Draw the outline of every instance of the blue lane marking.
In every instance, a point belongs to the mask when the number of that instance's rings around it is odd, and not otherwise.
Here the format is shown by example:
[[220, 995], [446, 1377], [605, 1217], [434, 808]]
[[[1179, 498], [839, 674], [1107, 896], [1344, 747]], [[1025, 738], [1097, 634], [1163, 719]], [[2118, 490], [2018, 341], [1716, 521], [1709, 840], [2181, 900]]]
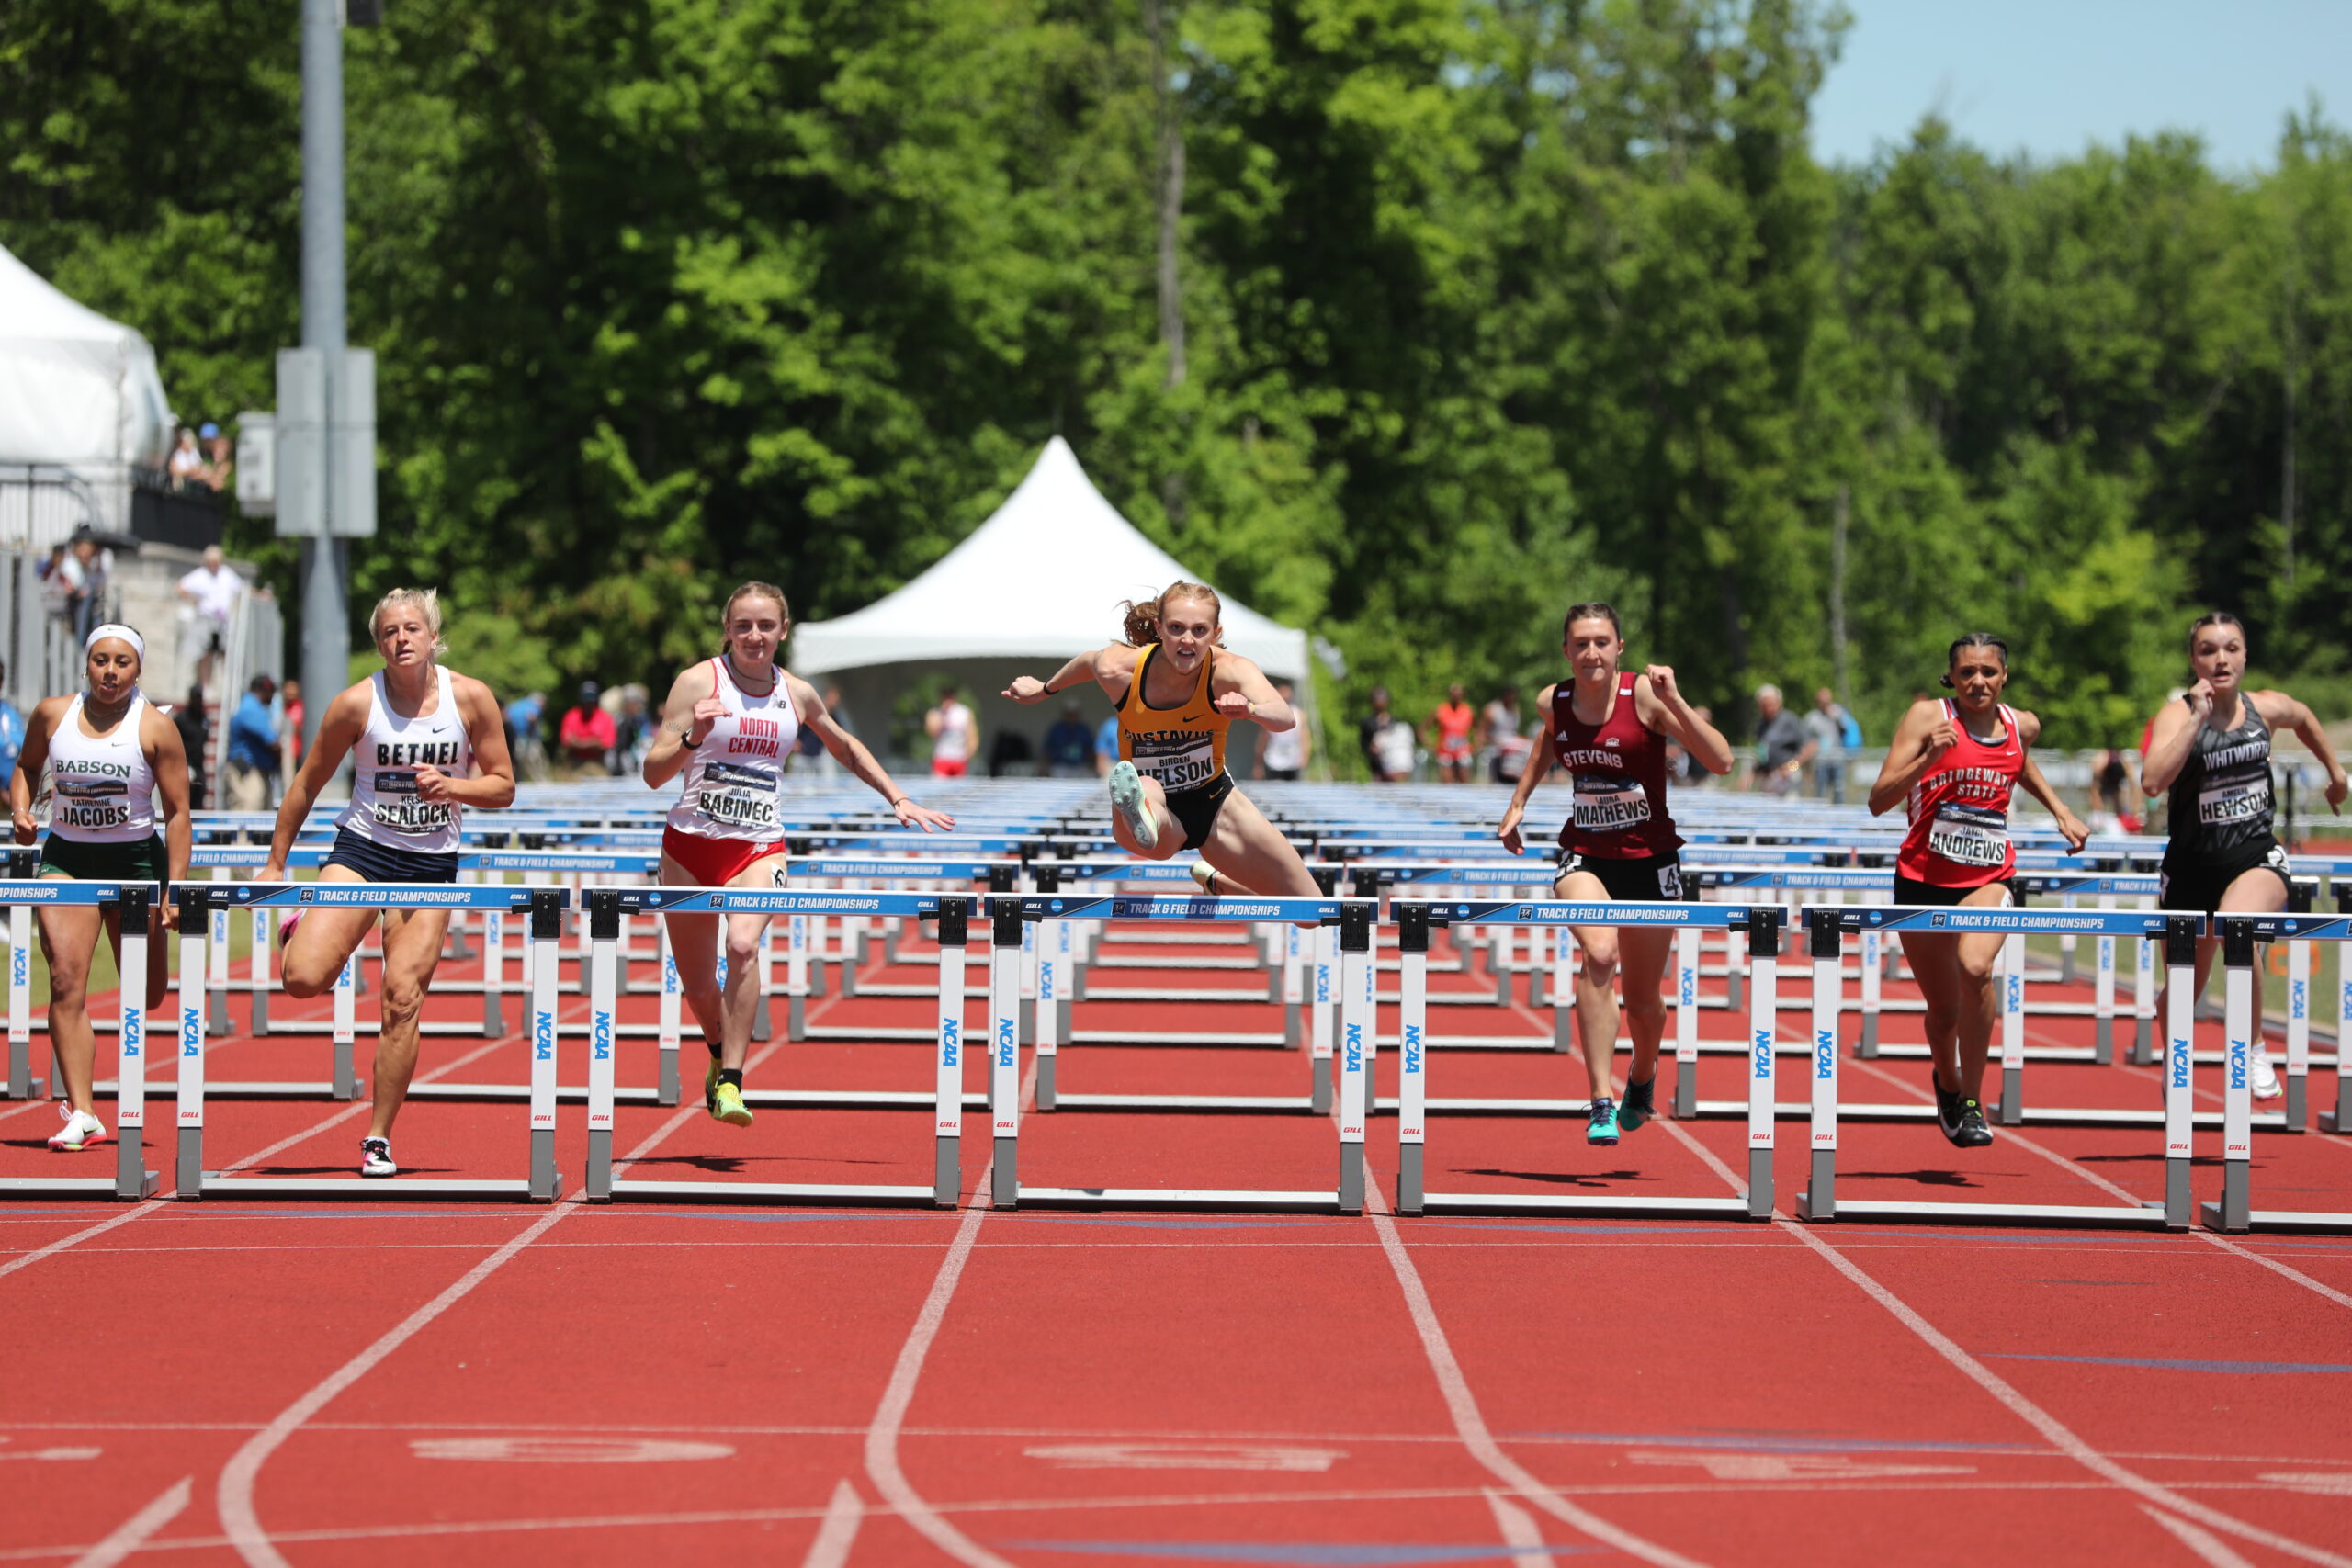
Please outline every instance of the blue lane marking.
[[2215, 1359], [1986, 1353], [1989, 1358], [2126, 1367], [2136, 1369], [2193, 1371], [2237, 1375], [2269, 1375], [2352, 1373], [2352, 1364], [2338, 1364]]
[[1408, 1568], [1412, 1565], [1505, 1561], [1536, 1553], [1556, 1558], [1603, 1551], [1599, 1546], [1398, 1545], [1366, 1543], [1079, 1540], [1026, 1540], [999, 1542], [1005, 1548], [1168, 1561], [1267, 1565], [1271, 1568]]
[[1704, 1432], [1692, 1433], [1532, 1432], [1505, 1435], [1505, 1440], [1544, 1440], [1612, 1445], [1638, 1445], [1713, 1450], [1777, 1453], [1916, 1452], [1994, 1452], [2035, 1453], [2049, 1451], [2036, 1445], [1997, 1442], [1875, 1439], [1739, 1431]]

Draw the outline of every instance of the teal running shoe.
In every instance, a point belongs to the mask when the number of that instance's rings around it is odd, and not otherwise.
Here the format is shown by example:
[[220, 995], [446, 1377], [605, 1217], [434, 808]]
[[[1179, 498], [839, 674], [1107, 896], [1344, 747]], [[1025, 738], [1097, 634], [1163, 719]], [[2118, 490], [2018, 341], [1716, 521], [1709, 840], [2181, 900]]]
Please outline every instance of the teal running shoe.
[[1617, 1114], [1618, 1124], [1623, 1132], [1629, 1133], [1636, 1130], [1656, 1115], [1654, 1098], [1657, 1078], [1653, 1076], [1650, 1079], [1636, 1083], [1629, 1081]]
[[1620, 1125], [1617, 1108], [1614, 1101], [1607, 1097], [1597, 1097], [1590, 1101], [1588, 1116], [1587, 1142], [1589, 1145], [1610, 1147], [1617, 1145], [1620, 1140]]

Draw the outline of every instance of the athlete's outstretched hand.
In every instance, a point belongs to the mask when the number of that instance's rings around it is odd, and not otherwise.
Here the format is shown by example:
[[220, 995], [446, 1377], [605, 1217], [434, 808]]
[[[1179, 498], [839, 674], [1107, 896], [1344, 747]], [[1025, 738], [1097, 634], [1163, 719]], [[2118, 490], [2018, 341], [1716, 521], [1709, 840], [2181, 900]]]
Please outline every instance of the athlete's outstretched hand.
[[1048, 694], [1044, 682], [1031, 676], [1019, 676], [1001, 693], [1003, 696], [1024, 705], [1033, 705], [1044, 700]]
[[901, 827], [919, 828], [926, 832], [953, 830], [956, 825], [952, 815], [922, 807], [909, 798], [902, 797], [892, 806], [895, 815]]
[[1959, 733], [1955, 721], [1948, 710], [1939, 714], [1925, 739], [1925, 756], [1931, 761], [1958, 744]]
[[689, 725], [684, 739], [689, 748], [699, 747], [708, 736], [714, 724], [725, 716], [728, 711], [725, 702], [715, 692], [696, 702], [691, 712]]
[[1514, 805], [1507, 809], [1497, 832], [1498, 839], [1510, 854], [1515, 857], [1523, 853], [1524, 847], [1520, 829], [1522, 815], [1521, 809]]
[[2070, 810], [2062, 807], [2056, 816], [2056, 826], [2068, 845], [2069, 853], [2080, 852], [2090, 835], [2090, 829]]
[[2342, 815], [2340, 807], [2348, 794], [2352, 794], [2352, 780], [2340, 775], [2329, 783], [2325, 791], [2325, 797], [2334, 815]]
[[1672, 667], [1651, 663], [1644, 671], [1644, 677], [1649, 682], [1653, 694], [1663, 703], [1670, 705], [1679, 700], [1675, 673]]

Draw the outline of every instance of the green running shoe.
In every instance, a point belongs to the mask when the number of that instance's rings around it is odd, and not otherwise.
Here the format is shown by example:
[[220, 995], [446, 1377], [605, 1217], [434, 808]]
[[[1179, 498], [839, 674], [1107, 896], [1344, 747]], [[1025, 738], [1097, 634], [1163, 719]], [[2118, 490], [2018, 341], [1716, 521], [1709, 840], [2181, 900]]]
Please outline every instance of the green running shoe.
[[1607, 1097], [1597, 1097], [1589, 1102], [1586, 1138], [1589, 1145], [1598, 1146], [1615, 1146], [1620, 1141], [1620, 1125], [1617, 1108], [1613, 1100]]
[[1627, 1133], [1636, 1130], [1656, 1115], [1654, 1095], [1656, 1081], [1655, 1075], [1651, 1079], [1637, 1083], [1628, 1082], [1623, 1099], [1618, 1110], [1617, 1120], [1621, 1130]]
[[734, 1126], [748, 1126], [754, 1121], [754, 1114], [743, 1102], [741, 1090], [734, 1084], [719, 1083], [715, 1089], [712, 1114], [715, 1118]]

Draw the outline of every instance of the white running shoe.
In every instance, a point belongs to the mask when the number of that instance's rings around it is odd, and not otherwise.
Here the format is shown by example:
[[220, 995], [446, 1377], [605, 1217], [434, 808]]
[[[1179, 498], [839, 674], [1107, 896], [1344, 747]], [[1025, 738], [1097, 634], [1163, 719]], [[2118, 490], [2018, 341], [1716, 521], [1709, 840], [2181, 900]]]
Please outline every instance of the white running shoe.
[[2264, 1047], [2257, 1043], [2252, 1054], [2251, 1089], [2254, 1099], [2267, 1100], [2278, 1098], [2283, 1094], [2282, 1086]]
[[1204, 862], [1194, 862], [1191, 867], [1191, 874], [1204, 894], [1216, 896], [1216, 885], [1218, 874]]
[[1108, 779], [1109, 795], [1114, 809], [1129, 827], [1137, 843], [1147, 851], [1156, 847], [1159, 832], [1152, 810], [1142, 786], [1142, 779], [1131, 761], [1123, 760], [1114, 765]]
[[389, 1139], [370, 1135], [363, 1139], [360, 1175], [369, 1178], [387, 1178], [396, 1175], [398, 1168], [393, 1160]]
[[77, 1151], [91, 1144], [104, 1141], [107, 1135], [105, 1127], [95, 1115], [61, 1106], [63, 1126], [48, 1139], [48, 1146], [54, 1151], [63, 1152]]

